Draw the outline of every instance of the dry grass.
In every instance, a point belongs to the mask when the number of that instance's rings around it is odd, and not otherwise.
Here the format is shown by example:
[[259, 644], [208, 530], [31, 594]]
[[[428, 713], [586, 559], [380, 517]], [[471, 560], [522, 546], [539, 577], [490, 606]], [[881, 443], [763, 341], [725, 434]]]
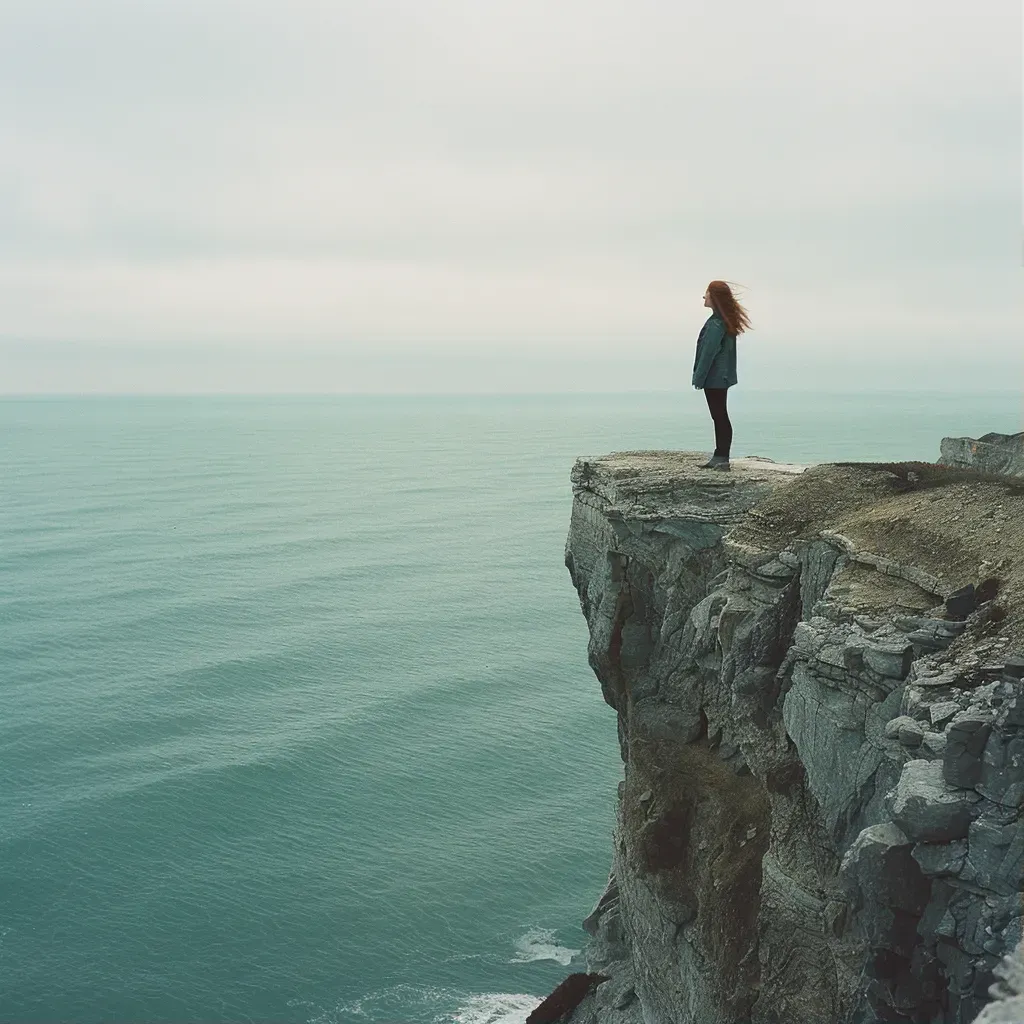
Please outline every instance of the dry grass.
[[998, 605], [1006, 612], [997, 630], [1011, 648], [1024, 648], [1024, 480], [928, 463], [840, 463], [815, 466], [789, 485], [777, 489], [755, 508], [760, 516], [737, 527], [736, 538], [761, 545], [814, 537], [822, 529], [841, 532], [862, 549], [926, 570], [953, 589], [992, 578], [998, 580]]

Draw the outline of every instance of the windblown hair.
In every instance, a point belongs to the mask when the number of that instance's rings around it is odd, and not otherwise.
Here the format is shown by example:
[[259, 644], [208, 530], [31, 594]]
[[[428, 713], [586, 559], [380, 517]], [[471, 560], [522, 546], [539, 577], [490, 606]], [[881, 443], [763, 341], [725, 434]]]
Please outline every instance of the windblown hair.
[[712, 280], [708, 286], [709, 295], [714, 309], [723, 319], [729, 334], [737, 335], [749, 329], [751, 325], [748, 314], [742, 305], [736, 300], [728, 283], [720, 280]]

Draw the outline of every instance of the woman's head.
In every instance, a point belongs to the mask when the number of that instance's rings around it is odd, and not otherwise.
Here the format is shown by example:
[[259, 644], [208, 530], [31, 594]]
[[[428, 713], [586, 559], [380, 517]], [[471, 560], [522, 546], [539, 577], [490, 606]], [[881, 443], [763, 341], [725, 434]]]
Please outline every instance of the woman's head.
[[737, 335], [750, 328], [751, 324], [747, 313], [743, 306], [736, 300], [728, 283], [720, 280], [714, 280], [709, 283], [704, 296], [706, 306], [711, 308], [722, 317], [730, 334]]

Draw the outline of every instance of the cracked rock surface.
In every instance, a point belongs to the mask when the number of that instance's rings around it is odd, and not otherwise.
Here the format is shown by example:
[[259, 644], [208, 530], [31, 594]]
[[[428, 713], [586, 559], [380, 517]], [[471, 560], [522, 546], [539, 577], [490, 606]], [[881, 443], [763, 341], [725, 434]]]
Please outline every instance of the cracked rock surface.
[[956, 438], [948, 437], [941, 440], [939, 463], [963, 467], [968, 467], [992, 473], [1020, 475], [1024, 476], [1024, 432], [1012, 435], [990, 433], [978, 438], [962, 437]]
[[574, 501], [565, 559], [590, 630], [588, 655], [606, 702], [616, 711], [623, 764], [609, 882], [586, 921], [588, 970], [607, 977], [565, 1018], [575, 1024], [783, 1024], [868, 1024], [879, 1021], [994, 1024], [1015, 1019], [1023, 972], [1013, 952], [1021, 938], [1024, 832], [1019, 815], [1024, 788], [1024, 493], [1021, 481], [932, 464], [781, 466], [759, 459], [736, 460], [729, 474], [703, 470], [695, 453], [629, 452], [578, 461], [572, 471]]

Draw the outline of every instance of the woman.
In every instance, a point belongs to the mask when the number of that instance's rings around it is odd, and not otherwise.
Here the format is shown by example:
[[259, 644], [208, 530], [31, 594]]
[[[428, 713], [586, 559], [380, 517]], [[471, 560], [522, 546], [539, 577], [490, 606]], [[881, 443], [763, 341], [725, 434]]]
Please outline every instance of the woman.
[[720, 470], [730, 470], [729, 456], [733, 433], [727, 410], [727, 389], [737, 383], [736, 364], [736, 336], [751, 326], [745, 309], [736, 301], [729, 285], [725, 281], [713, 280], [704, 293], [704, 306], [712, 309], [712, 313], [703, 326], [698, 337], [692, 380], [694, 388], [703, 389], [714, 425], [716, 445], [712, 459], [701, 467]]

